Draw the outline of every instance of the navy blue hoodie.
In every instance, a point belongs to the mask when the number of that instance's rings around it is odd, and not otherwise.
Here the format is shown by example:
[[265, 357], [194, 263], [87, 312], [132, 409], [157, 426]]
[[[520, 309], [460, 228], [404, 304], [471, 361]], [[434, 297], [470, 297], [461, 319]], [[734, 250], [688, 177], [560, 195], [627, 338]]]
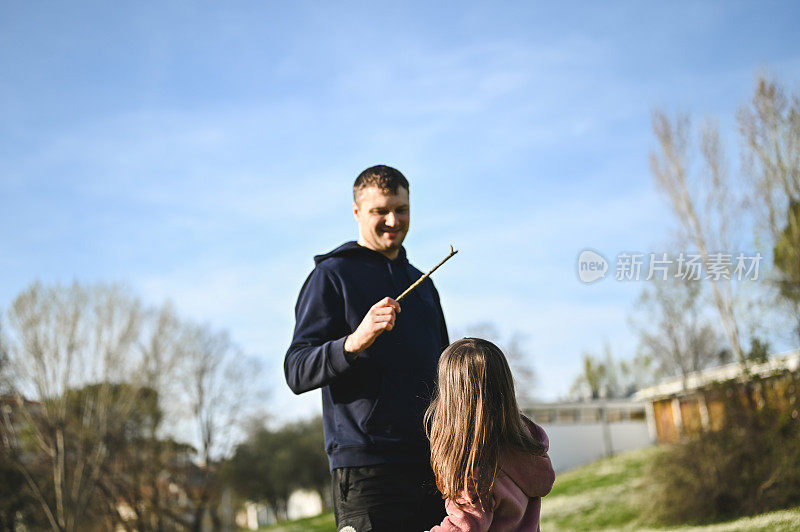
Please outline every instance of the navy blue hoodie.
[[316, 266], [301, 289], [295, 310], [296, 322], [293, 339], [284, 361], [285, 378], [295, 394], [322, 388], [323, 416], [326, 449], [331, 469], [403, 462], [429, 462], [430, 452], [423, 424], [423, 416], [433, 394], [439, 356], [449, 341], [438, 293], [429, 278], [401, 301], [401, 312], [397, 314], [394, 329], [383, 333], [350, 364], [344, 355], [344, 341], [358, 326], [371, 306], [387, 296], [395, 298], [422, 274], [408, 262], [403, 247], [395, 261], [354, 242], [348, 242], [329, 253], [315, 257]]

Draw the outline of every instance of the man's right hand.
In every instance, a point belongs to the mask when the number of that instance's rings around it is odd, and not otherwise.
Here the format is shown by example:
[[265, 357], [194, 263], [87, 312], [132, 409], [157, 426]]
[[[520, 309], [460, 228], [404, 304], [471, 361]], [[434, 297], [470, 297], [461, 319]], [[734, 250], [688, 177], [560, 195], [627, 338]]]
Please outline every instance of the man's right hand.
[[389, 331], [393, 329], [396, 317], [396, 313], [401, 311], [399, 303], [390, 297], [386, 297], [371, 307], [355, 331], [346, 338], [344, 348], [347, 353], [353, 354], [357, 354], [372, 345], [378, 336], [385, 331]]

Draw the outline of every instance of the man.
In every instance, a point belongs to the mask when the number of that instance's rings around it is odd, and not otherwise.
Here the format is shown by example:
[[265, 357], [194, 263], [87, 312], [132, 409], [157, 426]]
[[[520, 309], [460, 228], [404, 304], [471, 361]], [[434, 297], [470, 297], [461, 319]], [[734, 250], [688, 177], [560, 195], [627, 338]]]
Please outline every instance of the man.
[[399, 530], [404, 532], [426, 530], [441, 521], [445, 513], [442, 498], [436, 490], [430, 466], [430, 451], [422, 420], [433, 391], [439, 355], [449, 342], [438, 293], [429, 278], [404, 299], [402, 307], [394, 298], [422, 274], [408, 262], [402, 244], [410, 224], [409, 183], [397, 169], [381, 165], [364, 170], [355, 181], [353, 211], [359, 230], [358, 242], [347, 242], [329, 253], [315, 257], [316, 266], [302, 287], [295, 310], [297, 325], [283, 365], [288, 385], [297, 394], [321, 387], [326, 450], [330, 463], [337, 530], [351, 532]]

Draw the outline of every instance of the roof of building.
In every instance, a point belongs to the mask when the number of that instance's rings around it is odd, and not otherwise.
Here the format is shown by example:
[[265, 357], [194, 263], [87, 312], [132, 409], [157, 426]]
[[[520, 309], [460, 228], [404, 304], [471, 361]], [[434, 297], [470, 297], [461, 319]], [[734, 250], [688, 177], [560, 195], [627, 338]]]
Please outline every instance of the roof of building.
[[601, 408], [620, 409], [641, 409], [644, 405], [641, 400], [627, 399], [593, 399], [595, 400], [552, 402], [532, 402], [521, 406], [523, 410], [537, 410], [550, 409], [554, 410], [571, 409]]
[[[686, 378], [686, 387], [681, 377], [661, 382], [656, 385], [639, 390], [633, 397], [640, 400], [651, 400], [678, 395], [703, 388], [712, 383], [729, 381], [742, 377], [744, 373], [741, 365], [737, 362], [688, 374]], [[793, 350], [772, 356], [765, 363], [752, 365], [748, 368], [751, 376], [766, 376], [784, 371], [797, 371], [800, 367], [800, 350]]]

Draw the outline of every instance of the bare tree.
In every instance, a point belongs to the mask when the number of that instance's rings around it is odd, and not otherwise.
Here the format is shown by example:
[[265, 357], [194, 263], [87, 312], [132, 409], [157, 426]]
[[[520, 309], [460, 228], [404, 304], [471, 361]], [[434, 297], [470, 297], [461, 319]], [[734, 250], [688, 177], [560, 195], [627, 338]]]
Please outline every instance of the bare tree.
[[[113, 385], [126, 379], [130, 368], [126, 363], [136, 337], [140, 315], [140, 303], [117, 286], [103, 285], [88, 288], [75, 283], [68, 287], [57, 285], [49, 288], [36, 283], [16, 297], [8, 314], [9, 325], [4, 340], [13, 372], [15, 387], [20, 394], [13, 411], [15, 418], [21, 418], [30, 434], [29, 441], [22, 437], [10, 417], [3, 417], [2, 431], [14, 460], [53, 531], [81, 530], [94, 496], [96, 483], [109, 457], [107, 436], [118, 427], [134, 403], [133, 396]], [[40, 462], [25, 459], [24, 453], [30, 452], [44, 459], [44, 465], [49, 472], [47, 486], [31, 469]], [[89, 384], [95, 385], [95, 392], [78, 397], [68, 392]], [[34, 398], [34, 402], [24, 400], [23, 395]], [[76, 410], [82, 414], [79, 419], [73, 415]]]
[[13, 390], [9, 355], [7, 349], [4, 344], [3, 335], [3, 325], [1, 320], [0, 322], [0, 397], [10, 394]]
[[796, 319], [796, 334], [800, 336], [800, 234], [800, 156], [800, 97], [796, 94], [790, 97], [773, 81], [761, 76], [757, 79], [753, 98], [749, 104], [741, 109], [738, 115], [739, 128], [744, 142], [743, 154], [745, 173], [754, 200], [752, 206], [761, 234], [774, 244], [774, 254], [775, 264], [781, 274], [777, 281], [782, 300], [789, 305], [790, 311]]
[[655, 381], [654, 368], [653, 369], [654, 361], [651, 357], [638, 353], [631, 359], [623, 359], [618, 361], [618, 370], [620, 377], [620, 397], [629, 397], [642, 388], [650, 385]]
[[[20, 472], [52, 530], [63, 531], [81, 530], [102, 522], [107, 529], [146, 530], [197, 529], [219, 495], [215, 463], [227, 453], [238, 434], [235, 428], [243, 408], [262, 397], [253, 362], [235, 347], [224, 332], [214, 333], [207, 327], [180, 321], [170, 305], [144, 310], [138, 300], [116, 285], [43, 286], [38, 282], [16, 297], [0, 335], [0, 362], [7, 360], [14, 400], [4, 399], [0, 419], [0, 450]], [[184, 420], [198, 433], [195, 444], [201, 464], [190, 462], [195, 449], [175, 439], [187, 436]], [[176, 489], [194, 502], [190, 508], [175, 495]], [[210, 516], [220, 524], [214, 511]], [[187, 518], [187, 509], [196, 515]]]
[[[689, 118], [683, 114], [671, 122], [662, 112], [654, 111], [653, 116], [653, 128], [659, 143], [660, 152], [651, 154], [651, 167], [657, 186], [669, 201], [670, 206], [680, 224], [681, 242], [694, 245], [708, 273], [716, 269], [712, 254], [730, 252], [735, 249], [733, 240], [738, 229], [730, 225], [741, 218], [743, 203], [741, 198], [735, 196], [734, 191], [738, 190], [726, 169], [717, 126], [709, 121], [701, 130], [699, 140], [701, 162], [698, 168], [693, 164], [691, 130]], [[729, 344], [735, 357], [746, 371], [747, 361], [741, 345], [739, 320], [735, 308], [735, 291], [729, 272], [716, 280], [705, 277], [709, 282], [712, 298]]]
[[604, 357], [597, 357], [589, 353], [584, 353], [582, 360], [582, 369], [573, 382], [570, 389], [569, 396], [578, 399], [622, 398], [628, 397], [652, 380], [651, 359], [644, 356], [639, 356], [626, 360], [616, 360], [612, 353], [610, 344], [606, 342], [603, 349]]
[[758, 200], [753, 204], [760, 215], [761, 226], [776, 237], [782, 233], [790, 202], [800, 202], [800, 99], [797, 94], [789, 98], [775, 82], [762, 76], [757, 79], [753, 97], [749, 105], [742, 108], [738, 115], [739, 127], [747, 148], [744, 154], [748, 176], [752, 183], [752, 189]]
[[170, 438], [162, 438], [163, 427], [174, 425], [182, 413], [173, 406], [180, 396], [175, 381], [183, 352], [181, 348], [182, 325], [171, 304], [167, 303], [160, 307], [147, 309], [143, 314], [136, 343], [135, 374], [130, 376], [131, 380], [139, 383], [135, 408], [129, 417], [136, 422], [126, 431], [124, 440], [115, 448], [113, 458], [106, 466], [98, 484], [98, 489], [112, 514], [116, 514], [120, 525], [132, 530], [147, 531], [189, 529], [192, 525], [174, 492], [174, 487], [181, 486], [185, 491], [191, 470], [186, 460], [195, 450]]
[[172, 404], [177, 398], [177, 388], [174, 382], [175, 376], [182, 362], [182, 357], [185, 353], [182, 344], [183, 336], [182, 323], [170, 302], [160, 307], [148, 309], [146, 313], [146, 318], [143, 322], [137, 345], [140, 356], [140, 363], [139, 370], [143, 382], [150, 388], [156, 390], [162, 400]]
[[196, 434], [200, 464], [198, 484], [190, 492], [194, 507], [193, 530], [200, 530], [203, 517], [207, 512], [216, 523], [219, 519], [216, 510], [219, 494], [219, 487], [215, 461], [229, 453], [234, 442], [234, 437], [245, 416], [244, 409], [252, 404], [251, 400], [258, 397], [257, 391], [258, 365], [253, 359], [246, 358], [225, 332], [212, 332], [209, 327], [193, 324], [184, 324], [181, 338], [181, 365], [179, 369], [183, 386], [181, 390], [183, 404]]
[[636, 310], [631, 319], [632, 324], [639, 334], [639, 354], [657, 363], [656, 374], [663, 377], [670, 376], [681, 376], [685, 387], [688, 374], [724, 361], [720, 359], [720, 354], [724, 353], [723, 344], [717, 331], [703, 314], [702, 283], [698, 281], [676, 279], [672, 276], [664, 280], [655, 278], [642, 292], [636, 306]]

